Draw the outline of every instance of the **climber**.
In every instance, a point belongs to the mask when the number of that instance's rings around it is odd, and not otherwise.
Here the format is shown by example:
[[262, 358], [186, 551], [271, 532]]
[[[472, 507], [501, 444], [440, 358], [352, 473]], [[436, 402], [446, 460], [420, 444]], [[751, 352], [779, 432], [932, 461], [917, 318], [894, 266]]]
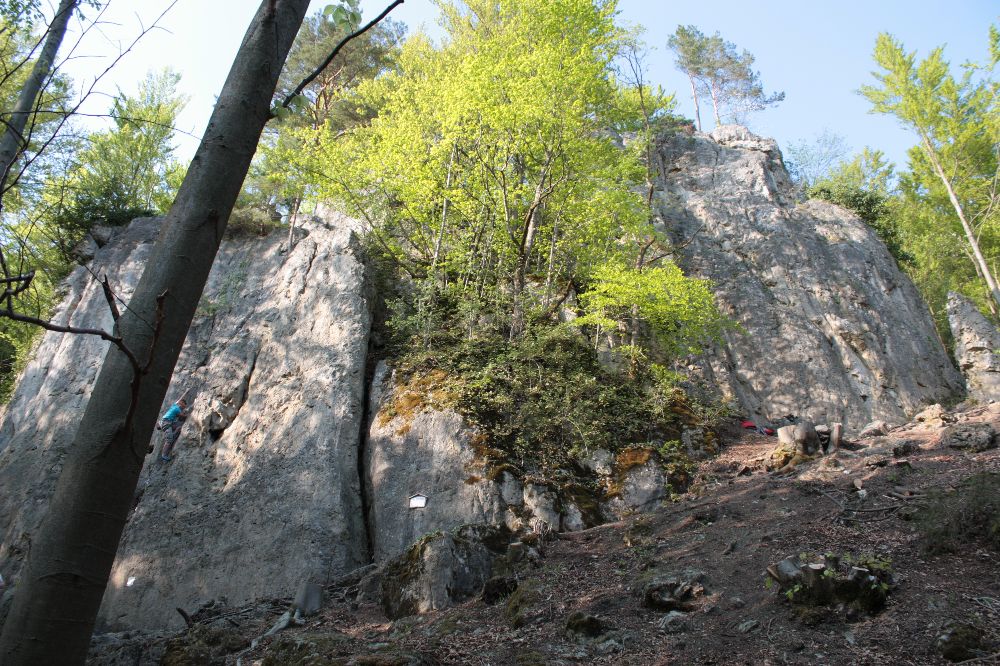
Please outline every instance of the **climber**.
[[163, 445], [162, 443], [160, 458], [161, 461], [169, 461], [172, 459], [171, 452], [179, 436], [184, 421], [187, 417], [189, 413], [188, 405], [186, 399], [182, 397], [167, 410], [157, 427], [164, 432]]

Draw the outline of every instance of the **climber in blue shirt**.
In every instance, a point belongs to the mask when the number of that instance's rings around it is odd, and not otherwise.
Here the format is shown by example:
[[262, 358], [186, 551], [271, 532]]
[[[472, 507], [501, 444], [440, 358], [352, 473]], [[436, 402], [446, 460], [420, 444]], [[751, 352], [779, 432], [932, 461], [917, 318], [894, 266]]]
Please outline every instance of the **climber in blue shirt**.
[[160, 460], [165, 461], [169, 461], [172, 459], [171, 452], [179, 436], [184, 421], [187, 417], [189, 413], [187, 402], [185, 398], [180, 398], [177, 402], [173, 404], [163, 416], [160, 422], [159, 429], [164, 432], [164, 437], [161, 449]]

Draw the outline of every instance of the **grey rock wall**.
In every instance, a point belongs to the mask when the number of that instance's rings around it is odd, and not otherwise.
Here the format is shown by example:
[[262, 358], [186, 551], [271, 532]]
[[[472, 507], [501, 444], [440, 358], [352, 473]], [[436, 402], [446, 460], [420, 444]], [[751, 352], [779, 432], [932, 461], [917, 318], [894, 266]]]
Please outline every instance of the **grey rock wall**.
[[[108, 345], [96, 336], [73, 336], [50, 333], [43, 337], [19, 380], [16, 391], [2, 412], [0, 428], [0, 574], [8, 579], [17, 572], [30, 544], [31, 535], [43, 516], [66, 455]], [[130, 297], [152, 248], [159, 221], [147, 218], [138, 220], [117, 235], [115, 242], [98, 251], [101, 259], [91, 266], [98, 275], [106, 275], [125, 301]], [[83, 267], [75, 269], [64, 284], [66, 294], [52, 318], [53, 323], [110, 330], [113, 320], [97, 281]]]
[[944, 401], [962, 392], [962, 380], [941, 345], [924, 302], [872, 230], [847, 210], [815, 199], [798, 205], [777, 144], [737, 126], [722, 126], [709, 135], [677, 135], [664, 140], [658, 152], [666, 176], [656, 196], [660, 221], [681, 248], [680, 262], [690, 275], [712, 279], [721, 309], [743, 328], [726, 334], [725, 345], [713, 351], [702, 365], [707, 378], [740, 404], [749, 415], [767, 421], [791, 414], [821, 423], [842, 422], [849, 433], [876, 419], [901, 422], [925, 405]]
[[[473, 433], [458, 414], [448, 411], [418, 409], [415, 413], [388, 417], [386, 412], [394, 393], [386, 364], [379, 364], [375, 376], [371, 412], [374, 416], [365, 447], [365, 461], [368, 514], [374, 559], [381, 562], [400, 553], [427, 533], [473, 523], [504, 524], [504, 507], [497, 486], [484, 478], [470, 443]], [[425, 506], [410, 506], [413, 496], [426, 498]]]
[[981, 402], [1000, 400], [1000, 333], [994, 325], [981, 314], [974, 304], [960, 294], [952, 292], [948, 294], [947, 308], [949, 324], [954, 340], [954, 355], [966, 379], [969, 397]]
[[[363, 417], [364, 378], [370, 317], [365, 268], [348, 219], [308, 223], [290, 253], [284, 250], [285, 235], [224, 242], [177, 366], [164, 409], [185, 390], [193, 394], [193, 409], [169, 464], [149, 456], [139, 484], [137, 504], [125, 530], [102, 607], [100, 622], [105, 627], [154, 628], [181, 624], [175, 606], [191, 611], [213, 598], [239, 603], [264, 595], [293, 594], [303, 579], [324, 580], [368, 562], [358, 466], [358, 444]], [[103, 355], [103, 345], [87, 338], [46, 335], [6, 412], [0, 435], [0, 573], [15, 571], [44, 509], [63, 455]], [[129, 291], [139, 274], [157, 230], [156, 221], [139, 220], [96, 254], [92, 267]], [[110, 325], [96, 285], [81, 269], [73, 274], [56, 320], [70, 318], [79, 325]]]

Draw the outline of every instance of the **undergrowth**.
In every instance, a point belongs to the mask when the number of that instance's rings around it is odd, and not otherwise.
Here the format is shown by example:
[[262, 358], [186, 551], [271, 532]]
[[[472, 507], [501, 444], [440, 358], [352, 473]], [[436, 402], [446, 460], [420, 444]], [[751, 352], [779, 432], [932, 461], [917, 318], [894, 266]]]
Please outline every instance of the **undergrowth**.
[[992, 472], [982, 472], [967, 478], [955, 491], [934, 493], [928, 503], [915, 517], [917, 526], [924, 536], [924, 546], [929, 553], [957, 553], [964, 545], [974, 542], [982, 542], [1000, 552], [1000, 474]]
[[603, 368], [589, 340], [577, 328], [536, 320], [519, 340], [513, 341], [501, 333], [480, 332], [476, 337], [449, 335], [446, 327], [435, 327], [433, 344], [426, 347], [411, 337], [408, 345], [397, 345], [394, 365], [397, 371], [397, 399], [387, 417], [406, 416], [406, 410], [421, 410], [427, 402], [417, 394], [438, 396], [446, 403], [437, 406], [455, 408], [480, 434], [472, 440], [480, 455], [495, 465], [518, 467], [521, 472], [539, 472], [554, 477], [575, 475], [579, 454], [601, 448], [615, 453], [631, 446], [647, 446], [662, 452], [663, 463], [679, 473], [688, 472], [688, 461], [678, 442], [682, 427], [707, 412], [690, 408], [682, 391], [668, 378], [647, 368], [638, 372], [617, 372]]

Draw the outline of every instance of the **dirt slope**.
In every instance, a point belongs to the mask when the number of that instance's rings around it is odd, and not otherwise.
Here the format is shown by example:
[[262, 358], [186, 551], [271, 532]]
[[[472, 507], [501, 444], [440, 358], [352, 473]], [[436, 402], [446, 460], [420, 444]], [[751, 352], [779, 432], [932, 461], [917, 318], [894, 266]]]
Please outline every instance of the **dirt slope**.
[[[776, 476], [763, 468], [777, 440], [729, 427], [722, 455], [700, 465], [695, 491], [654, 513], [562, 537], [545, 545], [543, 559], [519, 572], [517, 592], [491, 605], [479, 599], [442, 611], [389, 623], [376, 607], [351, 604], [353, 588], [329, 588], [327, 606], [303, 625], [263, 639], [255, 649], [247, 649], [251, 638], [261, 635], [287, 605], [287, 600], [264, 601], [252, 608], [203, 610], [194, 629], [177, 636], [104, 637], [93, 663], [206, 663], [270, 664], [946, 664], [936, 643], [949, 622], [970, 623], [981, 629], [975, 663], [998, 663], [1000, 648], [1000, 552], [979, 543], [959, 544], [956, 554], [928, 555], [910, 516], [916, 504], [938, 504], [933, 491], [958, 487], [965, 478], [980, 472], [1000, 473], [1000, 449], [973, 453], [946, 447], [939, 438], [945, 422], [897, 428], [885, 437], [863, 440], [859, 448], [798, 466], [792, 475]], [[885, 609], [873, 616], [855, 616], [833, 607], [817, 609], [792, 603], [774, 587], [765, 586], [767, 566], [799, 552], [811, 558], [823, 553], [890, 561], [895, 583]], [[696, 581], [683, 616], [644, 606], [643, 586], [672, 574]], [[945, 417], [950, 421], [1000, 423], [1000, 404]], [[574, 626], [600, 633], [592, 638], [566, 630], [568, 619], [577, 610], [598, 620], [577, 617]]]

